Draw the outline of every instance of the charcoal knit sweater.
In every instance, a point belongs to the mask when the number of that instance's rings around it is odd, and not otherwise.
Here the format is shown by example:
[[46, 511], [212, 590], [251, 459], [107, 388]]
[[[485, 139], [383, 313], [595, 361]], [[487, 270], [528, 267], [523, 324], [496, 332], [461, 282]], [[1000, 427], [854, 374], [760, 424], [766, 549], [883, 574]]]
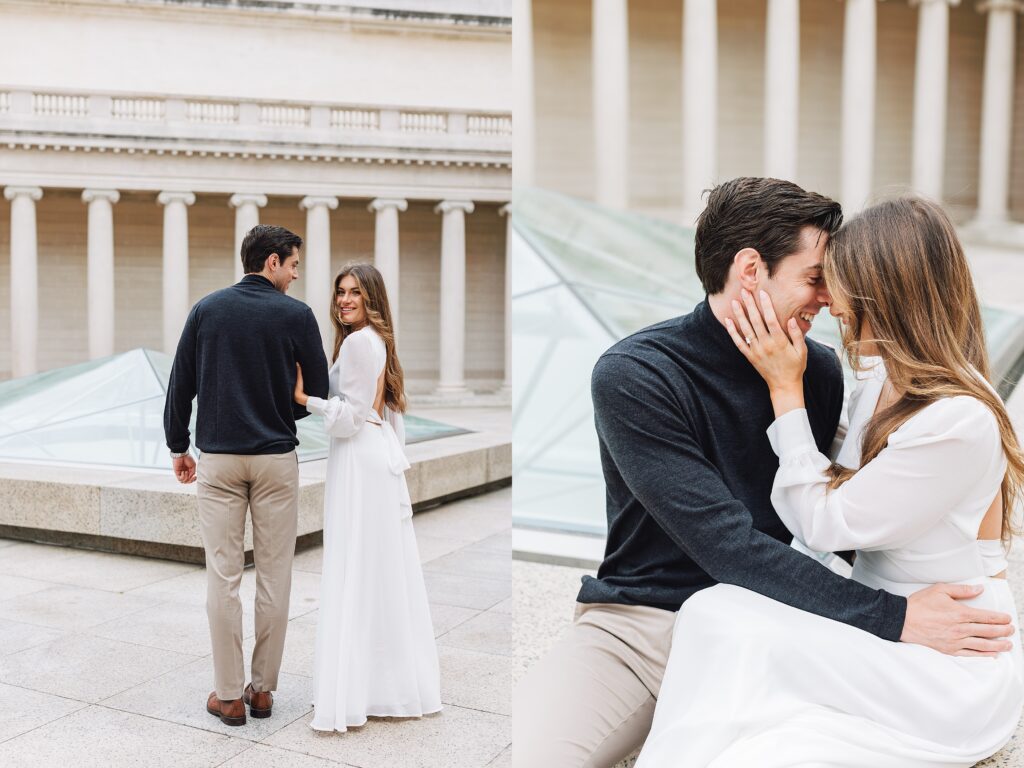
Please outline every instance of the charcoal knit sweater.
[[[887, 640], [899, 640], [905, 618], [906, 599], [845, 579], [787, 545], [792, 538], [770, 504], [770, 494], [778, 463], [765, 431], [775, 418], [766, 383], [738, 350], [705, 301], [690, 314], [647, 328], [617, 343], [599, 359], [592, 376], [592, 394], [606, 489], [608, 534], [605, 557], [596, 578], [585, 577], [578, 599], [584, 603], [638, 604], [676, 611], [689, 596], [718, 582], [741, 586], [801, 609], [863, 629]], [[804, 386], [808, 413], [819, 450], [827, 453], [838, 423], [843, 401], [842, 372], [835, 352], [808, 339], [808, 363]]]
[[327, 365], [315, 316], [307, 305], [278, 291], [269, 280], [259, 274], [247, 274], [239, 283], [211, 294], [197, 302], [189, 314], [178, 345], [169, 382], [164, 413], [165, 434], [169, 450], [181, 453], [189, 448], [192, 401], [198, 394], [195, 444], [202, 452], [251, 455], [286, 453], [298, 446], [295, 422], [309, 413], [292, 401], [297, 374], [296, 363], [301, 364], [306, 393], [326, 398], [328, 387]]

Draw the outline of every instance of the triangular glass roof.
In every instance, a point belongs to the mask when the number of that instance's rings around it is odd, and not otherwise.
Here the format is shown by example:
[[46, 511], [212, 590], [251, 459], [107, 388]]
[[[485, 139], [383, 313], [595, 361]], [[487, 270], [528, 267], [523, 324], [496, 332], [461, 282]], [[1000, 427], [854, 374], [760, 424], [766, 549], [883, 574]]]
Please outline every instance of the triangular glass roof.
[[[124, 353], [0, 383], [0, 459], [40, 463], [80, 464], [167, 470], [171, 465], [163, 434], [163, 409], [173, 359], [167, 354], [140, 348]], [[299, 462], [326, 458], [328, 444], [321, 417], [312, 415], [297, 422]], [[407, 442], [412, 443], [465, 432], [459, 428], [408, 415], [406, 420]], [[195, 404], [190, 431], [195, 436]]]
[[[519, 525], [601, 534], [606, 530], [604, 489], [590, 395], [590, 373], [599, 356], [618, 339], [662, 320], [689, 312], [705, 297], [694, 267], [694, 230], [627, 212], [614, 211], [544, 190], [525, 190], [515, 196], [510, 254], [513, 261], [512, 302], [513, 358], [513, 464], [514, 522]], [[986, 307], [983, 311], [994, 372], [1006, 376], [1024, 349], [1024, 323], [1020, 314]], [[840, 350], [839, 324], [824, 314], [815, 323], [811, 336]], [[1015, 383], [1010, 376], [1002, 383], [1001, 393], [1006, 398]]]

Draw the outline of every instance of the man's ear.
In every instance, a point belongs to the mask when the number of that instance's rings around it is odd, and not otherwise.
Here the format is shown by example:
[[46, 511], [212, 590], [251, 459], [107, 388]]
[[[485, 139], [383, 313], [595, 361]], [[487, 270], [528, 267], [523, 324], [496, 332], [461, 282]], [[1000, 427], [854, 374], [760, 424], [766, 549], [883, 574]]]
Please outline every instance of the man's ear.
[[276, 253], [272, 253], [268, 258], [266, 263], [270, 270], [274, 271], [280, 267], [281, 263], [279, 255]]
[[759, 279], [759, 268], [762, 262], [759, 252], [752, 248], [744, 248], [737, 252], [734, 258], [734, 266], [740, 287], [754, 293], [758, 287]]

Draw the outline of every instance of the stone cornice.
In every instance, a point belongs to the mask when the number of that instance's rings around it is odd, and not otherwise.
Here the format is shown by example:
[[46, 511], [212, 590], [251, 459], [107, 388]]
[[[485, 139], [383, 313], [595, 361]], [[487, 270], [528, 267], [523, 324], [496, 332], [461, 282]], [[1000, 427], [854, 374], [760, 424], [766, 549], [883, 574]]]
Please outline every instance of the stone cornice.
[[66, 15], [69, 6], [96, 13], [121, 15], [146, 13], [173, 18], [219, 18], [234, 24], [247, 23], [266, 24], [269, 16], [275, 24], [303, 25], [333, 23], [353, 30], [433, 33], [463, 36], [511, 36], [511, 18], [503, 16], [428, 12], [356, 7], [307, 0], [303, 2], [290, 2], [286, 0], [0, 0], [0, 6], [24, 6], [36, 11], [45, 10]]
[[0, 130], [0, 147], [10, 150], [22, 150], [111, 154], [223, 158], [245, 160], [260, 160], [269, 159], [283, 161], [442, 167], [511, 169], [511, 157], [493, 157], [477, 153], [461, 153], [455, 156], [446, 156], [442, 153], [430, 153], [423, 156], [408, 150], [365, 149], [361, 150], [332, 147], [283, 147], [268, 146], [242, 147], [226, 145], [185, 146], [169, 142], [117, 141], [108, 137], [96, 138], [45, 136], [28, 137]]

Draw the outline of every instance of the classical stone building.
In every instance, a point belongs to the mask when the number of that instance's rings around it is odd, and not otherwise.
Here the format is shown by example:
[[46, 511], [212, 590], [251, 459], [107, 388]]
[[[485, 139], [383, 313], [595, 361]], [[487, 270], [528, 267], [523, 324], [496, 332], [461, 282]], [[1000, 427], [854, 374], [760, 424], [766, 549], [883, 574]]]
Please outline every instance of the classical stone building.
[[400, 0], [372, 2], [208, 2], [197, 0], [0, 0], [5, 40], [0, 56], [0, 378], [16, 377], [140, 347], [172, 351], [191, 303], [238, 278], [240, 234], [259, 221], [287, 226], [306, 238], [300, 279], [289, 292], [314, 307], [327, 340], [331, 277], [345, 261], [372, 259], [385, 274], [398, 314], [398, 344], [412, 393], [457, 395], [498, 390], [507, 378], [505, 206], [510, 197], [512, 70], [509, 0]]
[[1018, 228], [1006, 223], [1024, 221], [1024, 31], [1019, 0], [601, 0], [516, 0], [514, 41], [517, 79], [516, 174], [521, 183], [562, 191], [617, 207], [627, 207], [691, 224], [701, 206], [700, 192], [715, 182], [740, 175], [769, 175], [788, 178], [840, 200], [847, 211], [857, 210], [875, 196], [910, 188], [943, 201], [961, 223], [978, 222], [981, 232], [1024, 244]]

